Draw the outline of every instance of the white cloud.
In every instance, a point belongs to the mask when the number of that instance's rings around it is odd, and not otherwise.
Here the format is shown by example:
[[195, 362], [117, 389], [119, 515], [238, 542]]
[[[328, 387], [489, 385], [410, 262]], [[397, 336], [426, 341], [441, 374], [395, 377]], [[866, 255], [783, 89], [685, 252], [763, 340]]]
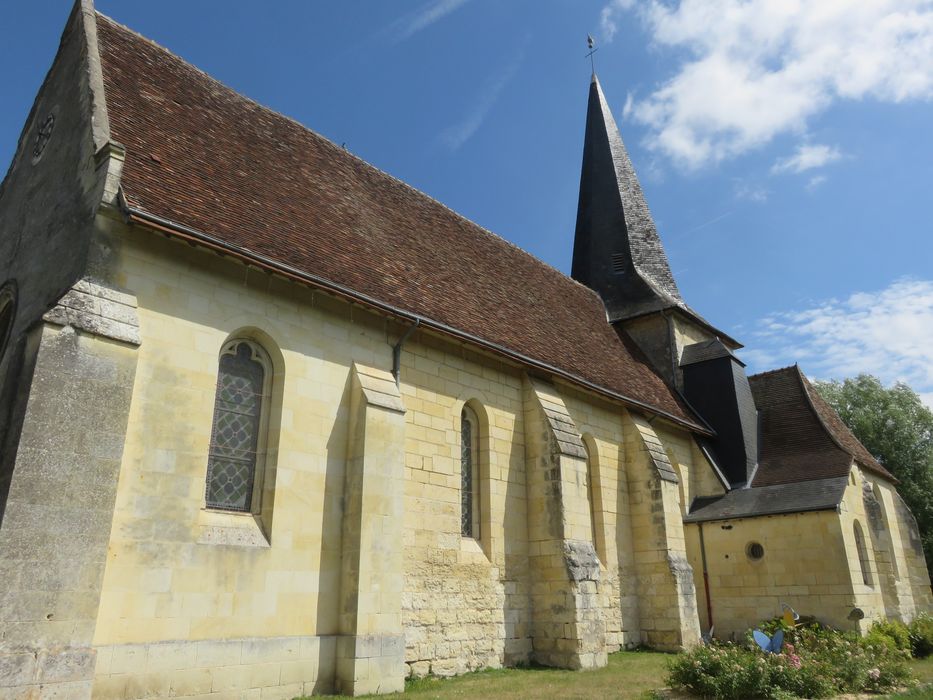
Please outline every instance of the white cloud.
[[465, 4], [469, 0], [435, 0], [400, 18], [392, 23], [387, 30], [396, 42], [404, 41], [453, 12]]
[[810, 178], [805, 188], [810, 192], [814, 191], [828, 179], [825, 175], [817, 175]]
[[618, 30], [617, 17], [620, 12], [632, 8], [634, 4], [634, 0], [613, 0], [610, 4], [604, 7], [601, 12], [600, 19], [600, 25], [603, 37], [607, 42], [611, 42], [614, 38]]
[[505, 69], [497, 74], [485, 84], [472, 108], [461, 121], [443, 130], [440, 135], [440, 141], [452, 151], [456, 151], [468, 140], [472, 137], [481, 126], [492, 108], [498, 100], [503, 90], [514, 77], [524, 60], [526, 47], [530, 37], [526, 37], [520, 48]]
[[762, 320], [749, 349], [741, 353], [757, 371], [799, 362], [803, 370], [813, 377], [821, 379], [853, 377], [860, 373], [874, 374], [886, 383], [904, 381], [922, 396], [927, 404], [933, 408], [933, 280], [902, 279], [879, 291], [854, 293], [845, 300], [828, 300], [803, 310], [776, 313]]
[[836, 148], [821, 144], [810, 145], [801, 144], [793, 155], [778, 160], [771, 168], [771, 173], [791, 173], [798, 174], [808, 170], [822, 167], [841, 158], [843, 154]]
[[622, 113], [622, 119], [627, 120], [631, 113], [634, 106], [634, 97], [631, 91], [629, 91], [626, 96], [626, 101], [625, 101]]
[[649, 144], [684, 167], [693, 169], [737, 155], [767, 143], [778, 134], [804, 130], [809, 120], [837, 100], [870, 98], [888, 102], [933, 99], [933, 0], [681, 0], [675, 3], [650, 0], [636, 6], [629, 0], [616, 0], [605, 6], [601, 18], [604, 38], [612, 40], [621, 11], [635, 12], [650, 33], [655, 47], [685, 57], [673, 76], [633, 108], [635, 117], [651, 129]]
[[749, 201], [757, 203], [763, 203], [767, 201], [769, 194], [768, 190], [760, 185], [741, 180], [737, 180], [734, 185], [733, 192], [736, 199]]

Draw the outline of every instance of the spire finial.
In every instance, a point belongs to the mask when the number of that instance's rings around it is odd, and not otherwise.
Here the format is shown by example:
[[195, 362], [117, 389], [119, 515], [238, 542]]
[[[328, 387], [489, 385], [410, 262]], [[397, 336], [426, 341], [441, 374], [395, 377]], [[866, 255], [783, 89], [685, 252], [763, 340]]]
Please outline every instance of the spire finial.
[[591, 59], [591, 68], [594, 76], [595, 74], [595, 65], [593, 55], [598, 49], [595, 44], [595, 40], [589, 33], [587, 36], [587, 42], [589, 53], [585, 56]]

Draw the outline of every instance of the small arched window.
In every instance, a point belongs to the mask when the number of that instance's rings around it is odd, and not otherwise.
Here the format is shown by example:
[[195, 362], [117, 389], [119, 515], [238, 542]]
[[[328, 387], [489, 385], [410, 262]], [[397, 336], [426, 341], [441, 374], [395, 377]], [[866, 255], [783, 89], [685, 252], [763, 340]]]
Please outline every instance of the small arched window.
[[860, 523], [856, 521], [854, 524], [854, 533], [858, 556], [863, 582], [866, 586], [871, 586], [872, 582], [866, 546]]
[[206, 504], [208, 508], [246, 512], [258, 512], [261, 491], [262, 457], [266, 439], [269, 387], [271, 383], [271, 363], [266, 352], [254, 341], [246, 339], [234, 339], [223, 346], [220, 356], [206, 484]]
[[479, 422], [475, 412], [468, 406], [464, 406], [461, 413], [461, 536], [480, 539], [479, 456]]
[[605, 514], [602, 509], [603, 499], [600, 466], [600, 460], [597, 443], [591, 435], [585, 433], [582, 437], [586, 458], [586, 495], [589, 511], [592, 536], [592, 541], [595, 551], [601, 562], [605, 563], [607, 555], [605, 535]]
[[586, 456], [586, 492], [589, 510], [593, 547], [598, 550], [597, 538], [596, 497], [594, 479], [594, 471], [595, 467], [593, 451], [588, 440], [584, 439], [583, 443]]

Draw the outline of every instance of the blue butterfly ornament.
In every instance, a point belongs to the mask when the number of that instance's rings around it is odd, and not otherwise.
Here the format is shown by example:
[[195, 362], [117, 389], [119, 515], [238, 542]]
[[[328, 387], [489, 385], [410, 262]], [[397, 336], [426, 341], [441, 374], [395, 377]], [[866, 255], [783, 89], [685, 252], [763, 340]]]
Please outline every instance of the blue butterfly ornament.
[[760, 630], [753, 630], [753, 636], [756, 642], [763, 651], [770, 653], [780, 653], [783, 644], [784, 634], [784, 630], [778, 630], [771, 638]]

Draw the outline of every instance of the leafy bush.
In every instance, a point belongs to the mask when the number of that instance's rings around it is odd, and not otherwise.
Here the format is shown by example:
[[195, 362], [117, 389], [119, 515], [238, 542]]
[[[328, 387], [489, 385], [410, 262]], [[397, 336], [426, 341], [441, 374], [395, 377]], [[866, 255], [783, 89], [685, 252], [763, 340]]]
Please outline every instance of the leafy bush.
[[914, 619], [908, 627], [908, 632], [912, 654], [917, 658], [925, 658], [933, 652], [933, 617], [923, 614]]
[[876, 644], [884, 644], [889, 646], [894, 649], [910, 652], [912, 645], [907, 625], [897, 620], [889, 620], [875, 622], [870, 629], [866, 637], [866, 641]]
[[670, 663], [668, 680], [671, 685], [705, 697], [733, 700], [744, 698], [766, 698], [771, 699], [793, 697], [822, 698], [842, 693], [873, 692], [886, 692], [909, 683], [908, 652], [897, 648], [896, 643], [884, 633], [877, 631], [875, 639], [863, 638], [853, 633], [844, 633], [815, 626], [794, 628], [788, 635], [794, 641], [785, 644], [780, 654], [765, 653], [753, 645], [717, 644], [702, 646], [674, 657]]

